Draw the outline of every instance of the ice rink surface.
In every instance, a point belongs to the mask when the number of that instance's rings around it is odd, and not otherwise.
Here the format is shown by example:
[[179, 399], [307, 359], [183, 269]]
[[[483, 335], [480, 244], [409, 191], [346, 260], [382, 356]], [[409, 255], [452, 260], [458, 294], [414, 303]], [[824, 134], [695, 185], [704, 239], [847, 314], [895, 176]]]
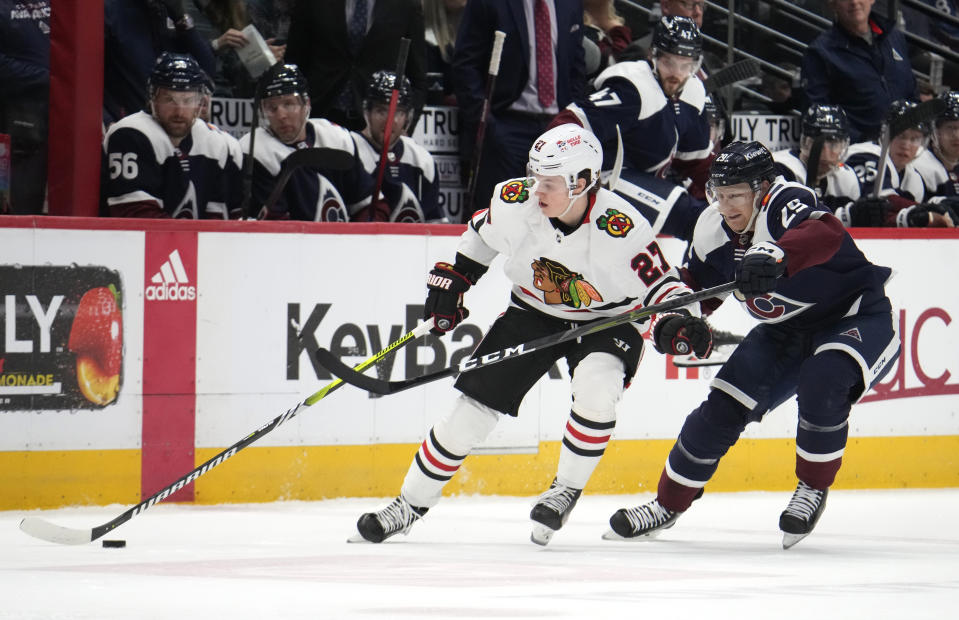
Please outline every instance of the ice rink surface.
[[0, 618], [58, 619], [383, 618], [517, 619], [590, 618], [798, 618], [818, 620], [837, 618], [955, 618], [959, 604], [959, 489], [944, 490], [833, 491], [816, 532], [786, 552], [776, 523], [790, 493], [705, 494], [672, 528], [653, 541], [617, 542], [600, 540], [609, 516], [618, 508], [646, 501], [651, 496], [583, 496], [568, 523], [545, 549], [529, 543], [529, 497], [447, 497], [408, 534], [379, 545], [345, 543], [360, 513], [383, 506], [386, 500], [362, 499], [215, 506], [159, 505], [104, 536], [128, 541], [125, 549], [104, 549], [98, 541], [74, 548], [35, 540], [18, 530], [19, 519], [30, 513], [65, 526], [88, 528], [108, 521], [128, 508], [122, 506], [0, 513]]

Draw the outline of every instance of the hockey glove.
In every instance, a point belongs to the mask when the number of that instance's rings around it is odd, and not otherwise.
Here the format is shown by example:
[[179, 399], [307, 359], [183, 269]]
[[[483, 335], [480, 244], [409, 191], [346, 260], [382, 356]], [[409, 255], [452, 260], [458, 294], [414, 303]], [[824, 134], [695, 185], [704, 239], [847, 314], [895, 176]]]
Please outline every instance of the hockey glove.
[[842, 217], [840, 218], [847, 227], [882, 227], [885, 225], [887, 214], [892, 208], [889, 200], [883, 197], [863, 197], [852, 203], [847, 208], [848, 217]]
[[451, 264], [439, 261], [429, 273], [427, 280], [428, 293], [424, 309], [424, 320], [432, 320], [434, 327], [431, 331], [436, 334], [441, 334], [451, 330], [469, 316], [469, 310], [463, 306], [463, 295], [474, 282], [464, 275], [456, 271]]
[[897, 227], [955, 227], [959, 222], [951, 200], [937, 200], [917, 205], [901, 210], [897, 215]]
[[699, 318], [681, 314], [670, 314], [660, 317], [653, 328], [653, 340], [655, 348], [659, 353], [677, 355], [687, 355], [692, 352], [701, 359], [709, 358], [712, 348], [712, 334], [709, 325], [703, 320]]
[[736, 270], [736, 280], [739, 291], [747, 298], [752, 298], [763, 295], [776, 289], [776, 280], [784, 275], [786, 268], [786, 256], [782, 248], [771, 242], [760, 242], [751, 246], [745, 253]]

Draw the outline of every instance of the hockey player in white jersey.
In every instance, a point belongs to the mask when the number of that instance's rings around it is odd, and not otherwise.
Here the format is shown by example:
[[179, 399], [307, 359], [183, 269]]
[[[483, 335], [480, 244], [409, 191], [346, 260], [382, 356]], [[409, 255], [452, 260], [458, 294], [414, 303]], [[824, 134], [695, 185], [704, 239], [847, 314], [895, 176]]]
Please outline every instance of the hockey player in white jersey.
[[[842, 162], [849, 144], [849, 127], [845, 114], [839, 106], [826, 104], [813, 104], [804, 113], [801, 122], [801, 134], [799, 148], [779, 150], [772, 154], [778, 172], [788, 181], [804, 184], [811, 180], [811, 186], [823, 204], [834, 210], [858, 199], [861, 194], [860, 185], [856, 173]], [[810, 179], [807, 167], [811, 154], [819, 162], [814, 177]], [[823, 137], [821, 148], [813, 149], [818, 137]]]
[[[433, 322], [435, 332], [447, 333], [469, 315], [462, 298], [498, 254], [506, 256], [504, 271], [513, 284], [509, 308], [496, 319], [473, 355], [481, 355], [641, 306], [655, 304], [690, 292], [674, 267], [670, 267], [643, 217], [625, 201], [598, 185], [602, 153], [595, 135], [575, 124], [565, 124], [542, 133], [529, 152], [528, 177], [508, 180], [497, 185], [489, 207], [476, 212], [460, 240], [454, 263], [438, 262], [428, 276], [425, 318]], [[362, 515], [356, 524], [361, 538], [374, 543], [407, 531], [440, 499], [441, 491], [476, 445], [482, 442], [503, 415], [515, 416], [526, 393], [556, 361], [565, 357], [571, 376], [572, 404], [565, 428], [557, 473], [549, 489], [538, 498], [531, 512], [533, 542], [543, 545], [564, 525], [609, 442], [616, 420], [615, 407], [640, 362], [646, 325], [625, 324], [515, 359], [461, 373], [454, 386], [462, 393], [450, 412], [431, 428], [409, 469], [399, 495], [387, 508]], [[657, 350], [670, 354], [691, 350], [701, 357], [709, 356], [712, 341], [710, 330], [695, 309], [654, 317], [653, 337]]]
[[[854, 144], [848, 150], [845, 163], [854, 170], [859, 178], [862, 196], [859, 200], [847, 206], [836, 209], [836, 214], [845, 226], [898, 227], [954, 227], [959, 221], [951, 204], [947, 201], [926, 196], [925, 182], [916, 166], [917, 155], [928, 145], [929, 127], [924, 123], [905, 129], [890, 138], [885, 174], [878, 196], [872, 196], [881, 150], [879, 145], [873, 142]], [[896, 101], [891, 106], [885, 124], [892, 126], [907, 111], [916, 106], [914, 102]]]
[[[261, 219], [286, 219], [335, 222], [354, 220], [365, 221], [371, 210], [373, 182], [356, 153], [356, 147], [348, 130], [325, 119], [309, 118], [310, 104], [306, 79], [295, 64], [275, 64], [262, 77], [259, 86], [261, 117], [266, 119], [268, 126], [255, 128], [252, 194], [256, 208], [252, 214]], [[294, 172], [274, 205], [265, 204], [278, 180], [284, 160], [296, 150], [317, 147], [345, 151], [354, 161], [353, 166], [346, 170], [306, 166]], [[250, 133], [239, 140], [244, 152], [249, 152]]]
[[125, 117], [111, 126], [103, 141], [105, 173], [102, 191], [108, 215], [127, 217], [203, 219], [227, 219], [233, 214], [238, 214], [242, 199], [242, 152], [238, 143], [233, 137], [198, 119], [206, 76], [193, 56], [165, 52], [158, 59], [150, 76], [148, 109]]
[[923, 179], [927, 195], [933, 197], [941, 197], [954, 205], [959, 199], [959, 91], [954, 90], [942, 93], [939, 97], [946, 103], [946, 109], [933, 123], [932, 138], [928, 149], [923, 150], [913, 163], [915, 168]]
[[[403, 76], [400, 85], [384, 170], [381, 191], [390, 210], [377, 215], [385, 221], [410, 223], [441, 220], [443, 216], [439, 206], [438, 173], [435, 161], [427, 150], [405, 134], [409, 127], [413, 114], [412, 91], [409, 79]], [[351, 132], [364, 168], [375, 180], [378, 176], [387, 118], [396, 77], [394, 72], [381, 70], [374, 73], [369, 82], [363, 105], [366, 127], [360, 132]]]
[[[704, 193], [706, 173], [713, 154], [704, 85], [696, 75], [702, 61], [702, 36], [694, 22], [687, 17], [664, 17], [656, 24], [649, 60], [621, 62], [603, 71], [594, 82], [594, 91], [583, 105], [571, 104], [555, 118], [553, 125], [569, 122], [579, 123], [597, 135], [605, 152], [603, 169], [606, 176], [613, 170], [617, 151], [618, 136], [623, 137], [622, 170], [614, 190], [638, 209], [656, 231], [689, 240], [698, 214], [705, 208]], [[688, 190], [667, 180], [667, 176], [671, 178], [687, 178], [692, 180]]]

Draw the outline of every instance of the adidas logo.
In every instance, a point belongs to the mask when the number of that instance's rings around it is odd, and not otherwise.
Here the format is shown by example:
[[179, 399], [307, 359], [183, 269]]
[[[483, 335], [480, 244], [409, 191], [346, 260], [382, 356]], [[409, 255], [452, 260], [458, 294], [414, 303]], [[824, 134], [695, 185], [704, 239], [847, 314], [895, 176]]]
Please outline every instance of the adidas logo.
[[152, 284], [146, 287], [145, 292], [146, 299], [152, 301], [163, 301], [196, 300], [196, 286], [189, 286], [189, 279], [187, 275], [180, 256], [178, 250], [173, 250], [166, 261], [161, 265], [160, 269], [151, 279]]

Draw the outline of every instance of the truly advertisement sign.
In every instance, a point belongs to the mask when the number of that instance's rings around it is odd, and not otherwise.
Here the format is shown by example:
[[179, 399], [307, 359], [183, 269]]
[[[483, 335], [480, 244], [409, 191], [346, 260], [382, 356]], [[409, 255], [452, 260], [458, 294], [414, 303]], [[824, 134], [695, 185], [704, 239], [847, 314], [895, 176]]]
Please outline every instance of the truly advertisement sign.
[[36, 266], [0, 265], [0, 324], [4, 333], [0, 346], [0, 410], [75, 409], [94, 409], [108, 406], [116, 400], [122, 383], [123, 341], [123, 290], [119, 273], [102, 266]]

